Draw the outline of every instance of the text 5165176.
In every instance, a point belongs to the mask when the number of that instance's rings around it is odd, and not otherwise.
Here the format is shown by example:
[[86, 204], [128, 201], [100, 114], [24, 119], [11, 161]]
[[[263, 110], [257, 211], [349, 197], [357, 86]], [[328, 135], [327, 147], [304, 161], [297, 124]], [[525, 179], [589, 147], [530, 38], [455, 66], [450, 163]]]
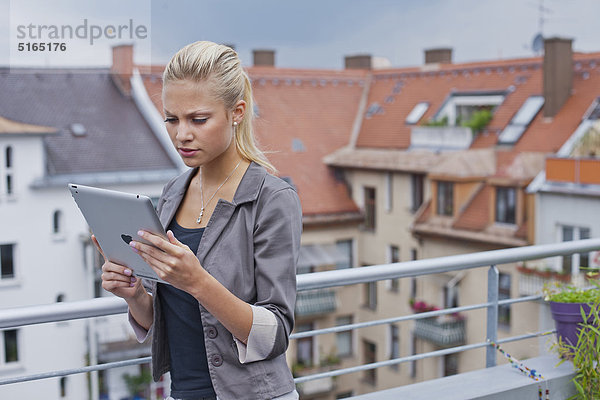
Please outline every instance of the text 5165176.
[[17, 48], [19, 52], [27, 51], [28, 52], [43, 52], [47, 51], [52, 52], [52, 51], [57, 52], [62, 52], [66, 51], [67, 47], [66, 48], [66, 43], [62, 42], [19, 42]]

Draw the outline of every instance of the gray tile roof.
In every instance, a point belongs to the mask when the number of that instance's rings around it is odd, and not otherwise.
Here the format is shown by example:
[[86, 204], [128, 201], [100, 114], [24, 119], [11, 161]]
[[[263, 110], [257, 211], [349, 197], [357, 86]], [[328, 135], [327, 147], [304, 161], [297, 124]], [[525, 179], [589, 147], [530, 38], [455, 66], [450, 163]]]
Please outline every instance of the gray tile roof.
[[[0, 115], [15, 121], [54, 127], [60, 130], [60, 134], [44, 138], [47, 156], [48, 175], [114, 171], [138, 171], [175, 168], [175, 166], [138, 110], [133, 100], [122, 95], [112, 81], [108, 69], [14, 69], [0, 69]], [[73, 135], [69, 127], [74, 123], [82, 124], [87, 132], [85, 136], [78, 137]]]

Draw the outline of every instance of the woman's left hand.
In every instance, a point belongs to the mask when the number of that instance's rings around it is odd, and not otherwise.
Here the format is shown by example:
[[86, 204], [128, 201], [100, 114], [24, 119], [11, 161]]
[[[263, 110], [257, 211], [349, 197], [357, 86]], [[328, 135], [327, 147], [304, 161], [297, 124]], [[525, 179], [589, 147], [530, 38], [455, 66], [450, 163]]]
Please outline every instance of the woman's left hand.
[[192, 289], [198, 287], [198, 283], [202, 281], [204, 274], [209, 275], [202, 267], [197, 257], [190, 249], [190, 248], [177, 240], [170, 229], [167, 233], [167, 239], [145, 231], [138, 232], [138, 235], [153, 245], [153, 246], [136, 241], [131, 241], [130, 245], [158, 275], [161, 279], [182, 290], [188, 292]]

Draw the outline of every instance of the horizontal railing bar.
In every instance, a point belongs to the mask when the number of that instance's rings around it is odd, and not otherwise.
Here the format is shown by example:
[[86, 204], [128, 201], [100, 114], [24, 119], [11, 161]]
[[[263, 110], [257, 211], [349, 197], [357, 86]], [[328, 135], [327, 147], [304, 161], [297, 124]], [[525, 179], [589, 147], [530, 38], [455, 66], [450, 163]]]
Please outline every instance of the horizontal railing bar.
[[576, 253], [600, 250], [600, 238], [582, 240], [488, 251], [484, 252], [457, 255], [389, 264], [385, 264], [363, 267], [303, 274], [297, 276], [297, 290], [306, 290], [349, 285], [384, 280], [448, 272], [492, 265], [496, 265]]
[[[68, 302], [3, 309], [0, 310], [0, 329], [5, 329], [42, 323], [55, 322], [119, 314], [127, 312], [127, 306], [124, 300], [116, 297], [105, 297], [86, 300]], [[355, 324], [329, 328], [334, 330], [322, 333], [340, 332], [351, 328], [343, 329], [347, 326], [355, 328], [398, 322], [409, 319], [415, 319], [487, 307], [489, 303], [483, 303], [478, 305], [459, 307], [431, 312], [436, 314], [426, 314], [420, 317], [407, 316], [387, 319], [377, 324], [367, 325]], [[513, 299], [499, 300], [499, 305], [542, 299], [541, 294]], [[293, 336], [301, 334], [295, 334], [290, 338], [308, 337], [307, 332], [302, 332], [303, 336]]]
[[[490, 344], [486, 342], [458, 346], [410, 356], [392, 359], [363, 365], [340, 369], [299, 377], [294, 380], [296, 384], [314, 380], [338, 376], [377, 368], [387, 366], [434, 357], [466, 351], [484, 347]], [[517, 336], [498, 340], [498, 344], [513, 341], [531, 338], [547, 334], [550, 332], [539, 332], [530, 334]]]
[[20, 383], [29, 381], [45, 379], [70, 375], [89, 372], [134, 365], [149, 363], [151, 362], [151, 357], [146, 357], [142, 358], [139, 358], [102, 364], [58, 371], [49, 372], [10, 378], [0, 379], [0, 386], [8, 384]]
[[364, 322], [314, 330], [304, 332], [300, 332], [290, 335], [290, 339], [297, 339], [330, 333], [334, 333], [362, 328], [388, 324], [410, 320], [414, 320], [427, 318], [459, 312], [466, 311], [488, 307], [490, 303], [483, 303], [473, 305], [457, 307], [439, 310], [427, 312], [418, 313], [402, 316]]
[[498, 305], [503, 305], [512, 304], [531, 301], [540, 300], [543, 298], [543, 295], [539, 294], [541, 295], [535, 295], [525, 296], [517, 298], [513, 298], [500, 300], [498, 301]]
[[28, 306], [4, 309], [0, 309], [0, 329], [10, 328], [42, 323], [55, 322], [110, 315], [121, 314], [127, 312], [127, 304], [123, 299], [116, 297], [106, 297], [85, 300], [55, 303], [51, 304]]
[[505, 338], [499, 339], [497, 340], [497, 344], [501, 344], [511, 342], [528, 339], [536, 337], [551, 335], [556, 333], [556, 329], [553, 329], [548, 331], [535, 333], [524, 334], [516, 336]]
[[[295, 383], [301, 383], [306, 381], [342, 375], [365, 370], [412, 361], [438, 356], [460, 352], [483, 347], [489, 343], [477, 343], [475, 344], [459, 346], [416, 355], [399, 358], [353, 367], [300, 377], [295, 379]], [[144, 357], [83, 367], [77, 368], [10, 378], [0, 379], [0, 386], [4, 385], [57, 377], [121, 367], [149, 363], [151, 362], [151, 357]], [[541, 336], [549, 334], [555, 333], [555, 329], [551, 331], [527, 334], [498, 340], [498, 344]]]
[[[492, 303], [480, 303], [472, 305], [457, 307], [427, 312], [413, 314], [402, 316], [364, 322], [337, 326], [328, 328], [319, 329], [303, 332], [298, 332], [290, 335], [290, 339], [297, 339], [316, 336], [324, 334], [335, 333], [357, 329], [400, 322], [410, 320], [414, 320], [467, 311], [489, 307]], [[533, 295], [514, 299], [507, 299], [498, 301], [498, 305], [503, 305], [542, 299], [542, 295]]]
[[[587, 239], [583, 240], [545, 245], [539, 245], [452, 256], [390, 264], [378, 265], [368, 267], [354, 268], [297, 275], [297, 287], [299, 291], [361, 283], [459, 270], [517, 261], [596, 250], [600, 250], [600, 239]], [[127, 308], [126, 304], [122, 299], [109, 297], [70, 302], [5, 309], [0, 310], [0, 329], [43, 323], [118, 314], [126, 312]]]

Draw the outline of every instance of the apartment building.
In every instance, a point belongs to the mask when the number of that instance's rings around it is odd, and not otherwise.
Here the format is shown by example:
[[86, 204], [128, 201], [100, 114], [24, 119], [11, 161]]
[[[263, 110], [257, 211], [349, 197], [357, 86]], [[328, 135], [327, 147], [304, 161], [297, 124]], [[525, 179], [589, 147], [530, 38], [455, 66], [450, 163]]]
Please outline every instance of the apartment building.
[[[67, 190], [68, 182], [142, 193], [158, 198], [164, 183], [178, 172], [178, 165], [161, 144], [129, 94], [125, 94], [116, 86], [108, 69], [28, 69], [12, 68], [0, 71], [0, 307], [7, 308], [83, 300], [103, 295], [98, 283], [100, 273], [86, 223]], [[0, 331], [0, 374], [3, 378], [79, 367], [111, 358], [110, 347], [133, 340], [124, 315], [109, 318], [91, 319], [21, 327]], [[41, 392], [45, 399], [88, 399], [88, 377], [83, 374], [26, 383], [2, 386], [0, 392], [2, 398], [39, 398]], [[113, 370], [105, 374], [102, 382], [114, 382], [112, 398], [124, 397], [129, 393], [121, 376], [125, 371], [135, 374], [136, 370]], [[90, 376], [93, 387], [98, 385], [98, 375]], [[98, 398], [98, 391], [92, 390], [92, 398]]]

